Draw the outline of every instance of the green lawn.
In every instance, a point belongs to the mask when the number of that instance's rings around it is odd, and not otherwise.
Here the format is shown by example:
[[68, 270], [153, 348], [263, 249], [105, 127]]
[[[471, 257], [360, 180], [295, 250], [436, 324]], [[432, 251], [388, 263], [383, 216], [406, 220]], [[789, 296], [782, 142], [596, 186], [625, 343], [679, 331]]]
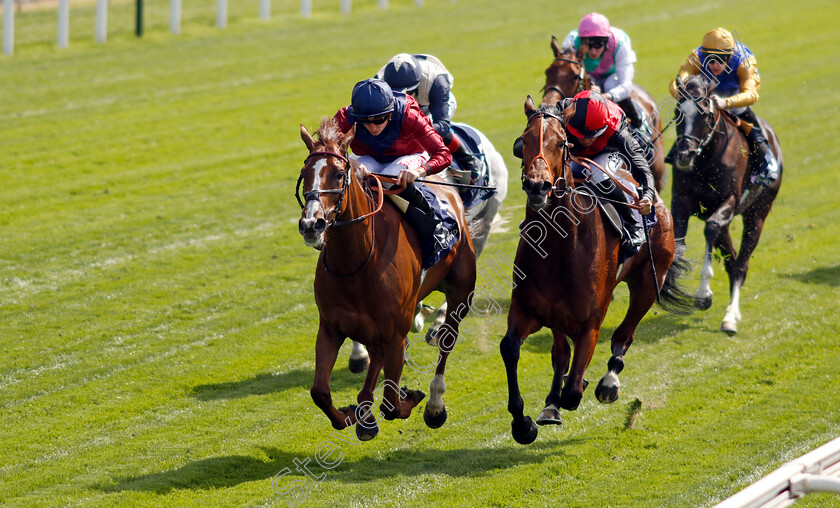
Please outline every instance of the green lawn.
[[[793, 4], [780, 0], [719, 5], [645, 0], [561, 4], [555, 1], [450, 0], [392, 0], [383, 12], [375, 0], [355, 1], [351, 16], [340, 15], [338, 2], [315, 1], [313, 18], [301, 19], [295, 0], [274, 1], [270, 22], [258, 20], [257, 2], [231, 1], [228, 29], [215, 29], [215, 2], [184, 3], [182, 36], [168, 32], [168, 2], [147, 2], [146, 35], [134, 38], [132, 3], [112, 3], [108, 43], [94, 43], [94, 5], [72, 6], [70, 48], [55, 46], [55, 11], [26, 10], [17, 15], [15, 55], [0, 58], [0, 352], [0, 506], [287, 506], [300, 496], [306, 506], [710, 506], [785, 463], [839, 435], [840, 228], [836, 194], [840, 123], [840, 34], [827, 22], [840, 16], [838, 3], [827, 1]], [[511, 145], [526, 125], [522, 110], [526, 95], [540, 96], [544, 70], [551, 61], [550, 36], [561, 37], [592, 9], [606, 14], [633, 37], [637, 80], [662, 102], [667, 98], [667, 84], [706, 30], [721, 25], [735, 30], [757, 56], [764, 87], [756, 111], [775, 126], [785, 153], [785, 180], [751, 264], [742, 296], [743, 321], [735, 338], [717, 331], [728, 301], [723, 263], [715, 263], [714, 305], [706, 312], [678, 318], [654, 308], [641, 324], [626, 359], [621, 400], [601, 406], [589, 388], [578, 411], [565, 413], [562, 427], [542, 428], [535, 444], [521, 447], [511, 439], [505, 375], [497, 344], [504, 333], [508, 295], [492, 295], [504, 312], [498, 319], [474, 316], [449, 361], [446, 396], [449, 420], [440, 430], [427, 429], [419, 412], [406, 421], [385, 422], [375, 440], [357, 445], [352, 430], [336, 432], [310, 398], [317, 314], [311, 289], [317, 255], [298, 236], [294, 185], [306, 151], [297, 131], [347, 104], [354, 83], [371, 75], [395, 52], [424, 52], [438, 55], [454, 74], [459, 119], [480, 128], [506, 157], [511, 188], [503, 212], [509, 231], [492, 236], [480, 264], [480, 284], [509, 283], [485, 270], [496, 256], [514, 257], [525, 202]], [[545, 329], [524, 343], [519, 378], [528, 415], [537, 415], [550, 385], [550, 333]], [[345, 353], [332, 377], [333, 398], [339, 406], [354, 402], [362, 380], [347, 370]], [[607, 341], [626, 310], [627, 290], [622, 285], [606, 320], [602, 341]], [[609, 347], [600, 343], [587, 376], [593, 383], [605, 372]], [[688, 240], [690, 257], [702, 260], [702, 223], [692, 220]], [[403, 384], [427, 391], [431, 376], [406, 368]], [[840, 497], [808, 496], [799, 506], [840, 506]], [[332, 470], [314, 464], [332, 448]], [[420, 358], [431, 358], [431, 349], [417, 346]], [[311, 478], [295, 467], [307, 460]], [[687, 283], [696, 288], [699, 269]]]

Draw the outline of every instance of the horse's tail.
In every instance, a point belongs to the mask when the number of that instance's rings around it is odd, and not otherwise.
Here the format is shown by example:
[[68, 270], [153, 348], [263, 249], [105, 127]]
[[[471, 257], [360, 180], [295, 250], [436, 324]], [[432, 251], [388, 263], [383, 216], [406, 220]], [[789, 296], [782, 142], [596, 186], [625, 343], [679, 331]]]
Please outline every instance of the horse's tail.
[[690, 262], [678, 254], [676, 255], [667, 272], [664, 283], [660, 291], [660, 304], [663, 309], [674, 314], [690, 314], [695, 308], [695, 297], [684, 290], [680, 280], [691, 271], [692, 267]]

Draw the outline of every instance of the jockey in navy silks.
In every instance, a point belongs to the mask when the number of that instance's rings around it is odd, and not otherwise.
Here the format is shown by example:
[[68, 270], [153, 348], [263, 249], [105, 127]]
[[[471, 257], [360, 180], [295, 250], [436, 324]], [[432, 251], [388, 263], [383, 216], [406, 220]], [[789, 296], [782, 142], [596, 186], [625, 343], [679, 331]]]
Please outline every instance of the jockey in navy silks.
[[376, 78], [386, 81], [395, 92], [402, 92], [415, 98], [424, 114], [430, 119], [434, 128], [463, 170], [475, 174], [480, 173], [482, 162], [467, 150], [465, 146], [451, 128], [450, 124], [457, 107], [457, 101], [451, 91], [455, 79], [438, 58], [431, 55], [401, 53], [396, 55], [376, 74]]
[[376, 79], [369, 79], [357, 83], [353, 89], [351, 105], [340, 109], [334, 117], [342, 132], [347, 132], [356, 124], [356, 132], [350, 146], [363, 171], [397, 177], [397, 185], [405, 185], [405, 190], [396, 195], [409, 204], [403, 211], [406, 218], [415, 230], [424, 248], [423, 259], [423, 268], [433, 265], [449, 251], [457, 239], [457, 224], [451, 214], [439, 217], [434, 208], [442, 206], [433, 192], [414, 180], [441, 172], [451, 164], [451, 155], [441, 138], [423, 114], [416, 100], [408, 95], [393, 91], [386, 82]]
[[[779, 164], [771, 149], [754, 112], [750, 106], [759, 100], [760, 78], [755, 57], [747, 47], [740, 43], [736, 44], [733, 34], [723, 28], [715, 28], [704, 35], [701, 45], [693, 50], [686, 61], [679, 69], [678, 76], [684, 81], [688, 76], [701, 74], [711, 81], [717, 83], [712, 98], [717, 108], [728, 110], [752, 126], [747, 135], [759, 160], [759, 170], [751, 176], [750, 183], [743, 195], [755, 194], [775, 181], [779, 176]], [[676, 79], [670, 83], [670, 92], [674, 98], [681, 100]]]

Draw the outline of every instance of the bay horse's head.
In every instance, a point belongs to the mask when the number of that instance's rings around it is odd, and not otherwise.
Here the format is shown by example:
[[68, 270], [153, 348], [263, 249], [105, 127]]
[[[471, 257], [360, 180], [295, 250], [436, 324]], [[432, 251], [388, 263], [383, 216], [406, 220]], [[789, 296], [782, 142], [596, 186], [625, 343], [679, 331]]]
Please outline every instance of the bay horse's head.
[[550, 66], [545, 70], [546, 80], [544, 88], [543, 104], [553, 104], [565, 98], [571, 98], [577, 93], [589, 87], [581, 57], [576, 51], [569, 49], [563, 52], [557, 38], [552, 36], [551, 45], [555, 58]]
[[717, 117], [714, 104], [710, 97], [713, 86], [700, 75], [695, 75], [683, 81], [681, 77], [677, 76], [677, 87], [680, 96], [680, 100], [675, 111], [675, 115], [677, 122], [677, 135], [673, 155], [675, 169], [688, 170], [693, 168], [695, 161], [707, 148], [715, 132], [715, 126]]
[[562, 111], [556, 106], [542, 105], [538, 110], [529, 94], [526, 100], [524, 109], [529, 121], [522, 136], [522, 186], [528, 197], [528, 207], [538, 210], [544, 207], [552, 189], [558, 197], [566, 193], [566, 177], [565, 172], [568, 150], [564, 116]]
[[[323, 117], [315, 140], [304, 126], [300, 126], [301, 138], [309, 150], [309, 154], [305, 161], [297, 183], [296, 196], [302, 208], [302, 213], [299, 222], [299, 231], [306, 245], [318, 249], [323, 246], [325, 232], [329, 226], [333, 225], [348, 203], [345, 199], [351, 180], [352, 169], [347, 154], [348, 147], [355, 134], [355, 127], [343, 135], [334, 119]], [[300, 196], [301, 183], [303, 187], [303, 201]]]

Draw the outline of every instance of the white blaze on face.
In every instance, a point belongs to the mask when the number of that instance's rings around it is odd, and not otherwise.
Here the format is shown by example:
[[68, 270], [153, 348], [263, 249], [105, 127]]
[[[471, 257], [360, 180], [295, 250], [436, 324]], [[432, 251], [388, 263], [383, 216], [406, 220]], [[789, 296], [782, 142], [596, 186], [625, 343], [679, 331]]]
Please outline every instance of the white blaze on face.
[[[322, 159], [315, 162], [313, 169], [314, 170], [313, 181], [311, 191], [317, 191], [321, 189], [321, 171], [327, 166], [326, 159]], [[305, 216], [308, 218], [312, 218], [322, 206], [319, 199], [313, 199], [306, 202], [305, 207], [306, 211]]]

